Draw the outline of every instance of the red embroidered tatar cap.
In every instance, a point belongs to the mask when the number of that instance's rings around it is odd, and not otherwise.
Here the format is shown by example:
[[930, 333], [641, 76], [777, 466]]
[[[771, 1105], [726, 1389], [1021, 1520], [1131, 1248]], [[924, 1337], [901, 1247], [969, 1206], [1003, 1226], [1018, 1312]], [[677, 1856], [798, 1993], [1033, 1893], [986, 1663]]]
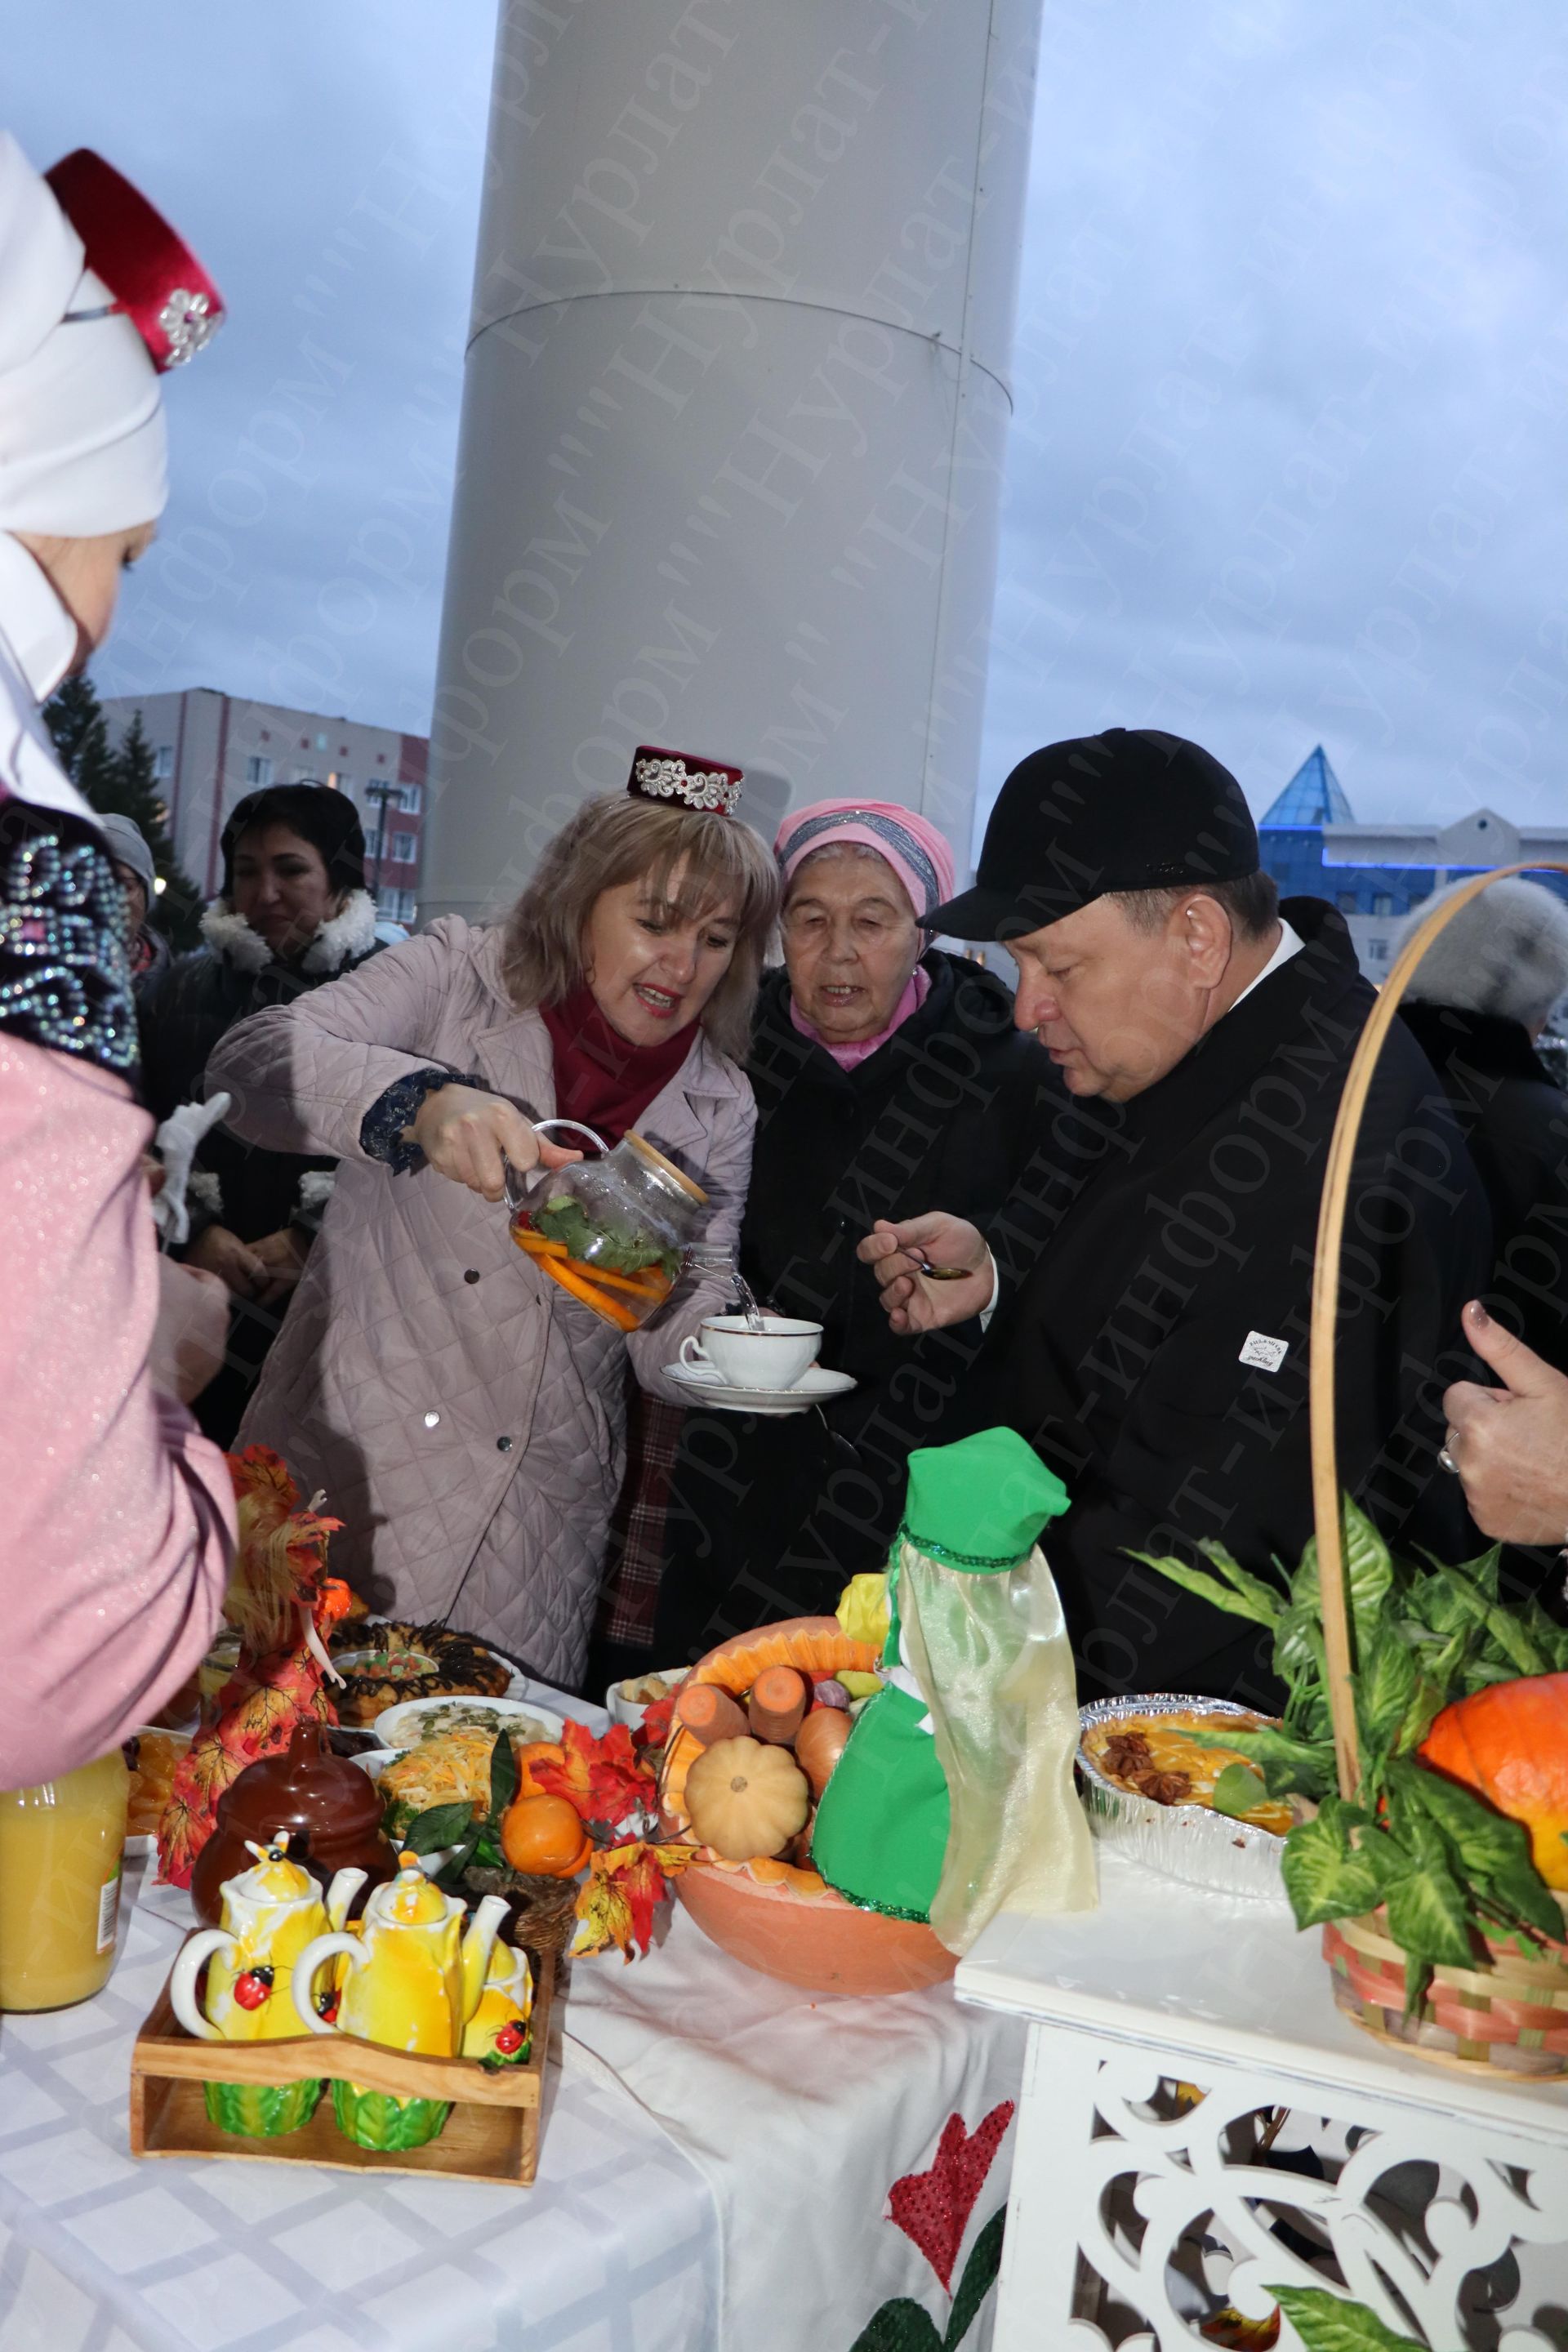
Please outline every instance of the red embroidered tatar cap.
[[59, 205], [84, 245], [86, 265], [111, 292], [114, 310], [127, 317], [139, 331], [159, 373], [186, 362], [212, 338], [226, 311], [217, 286], [176, 233], [135, 186], [95, 152], [83, 147], [62, 158], [44, 175]]
[[697, 811], [732, 814], [739, 804], [744, 772], [740, 768], [692, 755], [655, 747], [638, 746], [634, 753], [628, 793], [655, 800], [674, 799]]

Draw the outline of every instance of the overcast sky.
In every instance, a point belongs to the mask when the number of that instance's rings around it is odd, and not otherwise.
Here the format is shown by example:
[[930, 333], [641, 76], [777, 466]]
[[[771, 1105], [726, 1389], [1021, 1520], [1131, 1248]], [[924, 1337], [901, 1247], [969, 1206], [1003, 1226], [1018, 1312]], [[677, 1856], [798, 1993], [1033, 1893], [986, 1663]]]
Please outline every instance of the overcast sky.
[[[1568, 26], [1557, 0], [1080, 0], [1047, 4], [982, 800], [1035, 743], [1111, 723], [1160, 724], [1199, 737], [1237, 771], [1259, 812], [1321, 739], [1361, 816], [1458, 814], [1486, 801], [1513, 817], [1568, 822]], [[428, 717], [482, 151], [494, 0], [277, 0], [265, 10], [185, 0], [57, 0], [11, 16], [6, 56], [15, 128], [36, 162], [92, 143], [143, 181], [213, 264], [235, 313], [212, 352], [170, 384], [177, 488], [160, 546], [127, 593], [122, 628], [95, 673], [105, 693], [203, 683], [422, 730]], [[325, 597], [336, 668], [313, 681], [299, 639]], [[279, 419], [310, 407], [307, 448]]]

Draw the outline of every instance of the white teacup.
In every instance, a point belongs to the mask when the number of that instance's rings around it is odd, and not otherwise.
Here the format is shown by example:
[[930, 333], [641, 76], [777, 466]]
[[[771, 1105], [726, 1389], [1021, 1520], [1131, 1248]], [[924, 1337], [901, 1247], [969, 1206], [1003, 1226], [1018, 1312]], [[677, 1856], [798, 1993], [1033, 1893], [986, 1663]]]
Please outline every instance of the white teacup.
[[685, 1365], [707, 1365], [731, 1387], [780, 1390], [793, 1386], [814, 1361], [821, 1341], [823, 1326], [765, 1313], [760, 1331], [752, 1327], [742, 1313], [710, 1318], [700, 1325], [700, 1335], [690, 1335], [682, 1342], [679, 1360]]

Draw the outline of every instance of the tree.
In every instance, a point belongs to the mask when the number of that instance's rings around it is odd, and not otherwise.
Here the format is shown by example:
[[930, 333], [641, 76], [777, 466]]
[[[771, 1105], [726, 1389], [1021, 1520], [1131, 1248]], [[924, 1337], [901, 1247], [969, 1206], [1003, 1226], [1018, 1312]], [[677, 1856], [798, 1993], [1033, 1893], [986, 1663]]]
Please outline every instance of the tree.
[[107, 788], [114, 756], [109, 744], [106, 722], [96, 693], [84, 674], [68, 677], [45, 708], [44, 717], [61, 765], [80, 792], [95, 806], [106, 809], [114, 804], [100, 797]]
[[121, 814], [136, 823], [149, 844], [156, 872], [166, 887], [153, 900], [150, 917], [177, 950], [198, 943], [201, 898], [195, 883], [181, 869], [167, 827], [168, 813], [155, 776], [153, 750], [137, 709], [117, 750], [110, 746], [105, 719], [95, 691], [85, 675], [68, 678], [44, 709], [44, 718], [62, 765], [90, 804], [102, 812]]

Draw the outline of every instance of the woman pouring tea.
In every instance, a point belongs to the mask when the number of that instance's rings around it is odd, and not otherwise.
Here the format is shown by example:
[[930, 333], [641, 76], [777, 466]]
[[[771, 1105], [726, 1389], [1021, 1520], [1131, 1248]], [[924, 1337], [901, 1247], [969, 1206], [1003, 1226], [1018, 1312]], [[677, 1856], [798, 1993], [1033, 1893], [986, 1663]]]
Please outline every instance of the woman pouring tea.
[[344, 1526], [333, 1563], [401, 1616], [444, 1619], [498, 1642], [545, 1679], [570, 1684], [581, 1674], [610, 1515], [624, 1465], [626, 1362], [644, 1387], [679, 1401], [660, 1378], [686, 1335], [729, 1303], [720, 1277], [685, 1281], [655, 1328], [640, 1330], [551, 1275], [551, 1254], [514, 1246], [503, 1202], [506, 1171], [556, 1168], [577, 1155], [534, 1123], [570, 1117], [612, 1145], [631, 1129], [709, 1196], [705, 1244], [733, 1248], [749, 1180], [754, 1105], [741, 1063], [779, 887], [766, 846], [735, 814], [741, 771], [647, 748], [637, 752], [627, 795], [593, 800], [562, 828], [505, 922], [481, 929], [451, 916], [343, 979], [230, 1031], [208, 1064], [208, 1085], [232, 1093], [231, 1130], [268, 1150], [332, 1154], [340, 1162], [336, 1192], [239, 1439], [276, 1446], [305, 1488], [324, 1487]]

